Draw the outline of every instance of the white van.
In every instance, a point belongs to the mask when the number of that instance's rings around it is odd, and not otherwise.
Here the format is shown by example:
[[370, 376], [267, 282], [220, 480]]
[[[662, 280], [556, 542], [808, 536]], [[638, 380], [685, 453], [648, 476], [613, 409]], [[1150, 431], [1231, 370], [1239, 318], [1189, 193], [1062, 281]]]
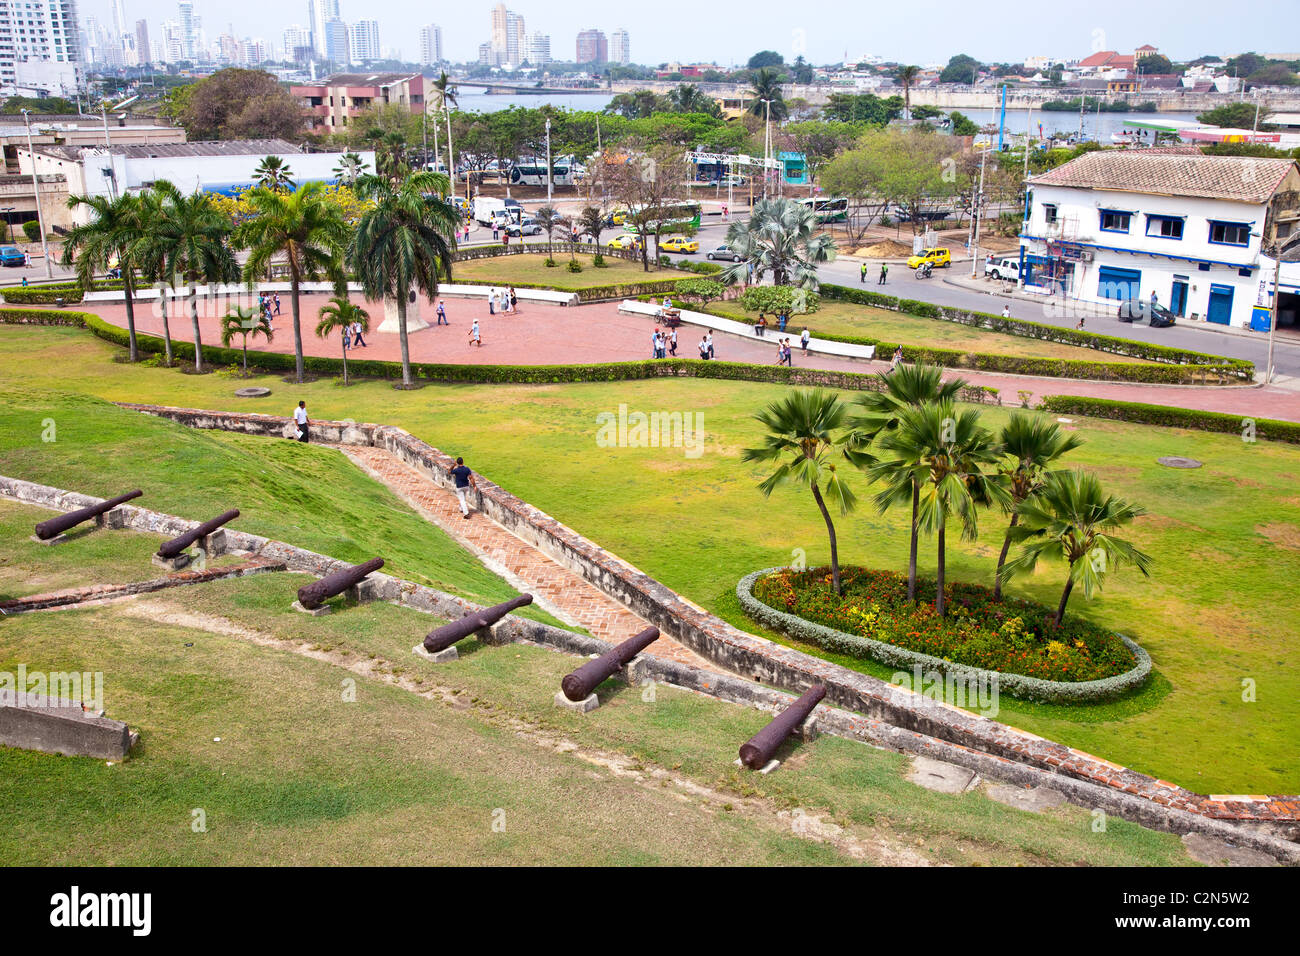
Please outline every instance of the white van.
[[996, 280], [1005, 279], [1019, 282], [1019, 257], [1013, 257], [989, 258], [985, 263], [985, 276]]

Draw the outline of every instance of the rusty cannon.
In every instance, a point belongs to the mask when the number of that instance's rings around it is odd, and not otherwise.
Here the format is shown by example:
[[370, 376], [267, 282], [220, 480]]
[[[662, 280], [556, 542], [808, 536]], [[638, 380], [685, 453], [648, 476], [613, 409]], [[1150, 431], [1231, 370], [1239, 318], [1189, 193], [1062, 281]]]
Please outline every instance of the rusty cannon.
[[381, 558], [373, 558], [360, 564], [335, 571], [318, 580], [309, 583], [298, 590], [298, 608], [313, 614], [326, 613], [328, 609], [322, 607], [324, 601], [359, 585], [369, 574], [382, 568], [386, 562]]
[[458, 655], [455, 644], [495, 624], [508, 614], [533, 602], [533, 595], [525, 593], [509, 601], [473, 612], [432, 630], [424, 639], [423, 643], [415, 649], [417, 654], [441, 663], [456, 659]]
[[204, 552], [209, 551], [207, 539], [229, 522], [240, 516], [239, 509], [231, 509], [181, 535], [162, 543], [159, 547], [155, 556], [158, 560], [176, 562], [184, 557], [184, 551], [196, 542], [201, 542]]
[[142, 495], [142, 491], [137, 489], [95, 505], [73, 511], [39, 523], [35, 527], [35, 539], [42, 542], [51, 543], [64, 533], [79, 524], [92, 519], [99, 519], [119, 506]]
[[561, 691], [556, 698], [556, 703], [562, 706], [576, 706], [584, 712], [595, 708], [594, 690], [605, 680], [627, 665], [639, 652], [659, 638], [660, 632], [658, 628], [650, 626], [602, 655], [590, 661], [564, 677], [561, 682]]
[[778, 748], [793, 731], [802, 725], [820, 701], [825, 697], [826, 689], [825, 685], [816, 685], [807, 691], [778, 715], [739, 749], [740, 762], [751, 769], [760, 770], [767, 768]]

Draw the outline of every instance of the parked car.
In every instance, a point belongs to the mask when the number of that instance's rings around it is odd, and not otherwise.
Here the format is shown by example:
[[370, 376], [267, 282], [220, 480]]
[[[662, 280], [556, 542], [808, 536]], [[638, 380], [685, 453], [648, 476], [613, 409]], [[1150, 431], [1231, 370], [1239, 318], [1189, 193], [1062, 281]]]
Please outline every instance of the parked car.
[[1152, 328], [1163, 328], [1172, 326], [1176, 324], [1177, 316], [1168, 309], [1156, 303], [1141, 299], [1131, 299], [1124, 302], [1119, 306], [1118, 315], [1119, 321], [1136, 324], [1140, 324], [1145, 320]]
[[1019, 280], [1020, 274], [1020, 266], [1019, 259], [1011, 257], [995, 258], [990, 257], [985, 264], [985, 276], [997, 280], [1004, 279]]
[[673, 236], [662, 241], [659, 245], [660, 252], [677, 252], [689, 254], [698, 253], [700, 247], [697, 240], [679, 236]]
[[930, 263], [932, 267], [946, 267], [951, 265], [951, 257], [949, 249], [942, 247], [923, 249], [918, 255], [914, 255], [908, 258], [906, 263], [909, 268], [916, 269], [924, 263]]
[[7, 267], [23, 266], [25, 263], [25, 256], [16, 246], [2, 246], [0, 249], [0, 265]]
[[607, 243], [607, 247], [617, 249], [640, 249], [641, 243], [639, 236], [629, 234], [625, 234], [616, 237]]
[[738, 262], [742, 261], [742, 257], [739, 253], [725, 245], [720, 245], [706, 254], [706, 258], [710, 260], [729, 260], [733, 262]]
[[719, 181], [722, 186], [744, 187], [749, 182], [745, 176], [737, 174], [724, 175]]

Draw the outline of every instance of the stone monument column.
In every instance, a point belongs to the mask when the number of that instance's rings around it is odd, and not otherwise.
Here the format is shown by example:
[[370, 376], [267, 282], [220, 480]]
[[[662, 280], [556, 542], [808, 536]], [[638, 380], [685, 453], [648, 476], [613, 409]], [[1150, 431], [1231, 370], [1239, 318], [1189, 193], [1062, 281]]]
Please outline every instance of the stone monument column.
[[[428, 323], [421, 318], [422, 297], [413, 289], [409, 292], [406, 310], [406, 318], [408, 334], [428, 327]], [[391, 333], [399, 333], [398, 303], [395, 299], [384, 298], [384, 319], [378, 328], [378, 332]]]

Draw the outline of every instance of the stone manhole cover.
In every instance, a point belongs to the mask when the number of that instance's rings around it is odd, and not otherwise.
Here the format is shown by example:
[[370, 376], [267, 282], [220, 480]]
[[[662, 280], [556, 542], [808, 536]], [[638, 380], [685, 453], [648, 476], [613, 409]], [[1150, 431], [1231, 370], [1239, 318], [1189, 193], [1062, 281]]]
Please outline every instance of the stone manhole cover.
[[1202, 462], [1196, 459], [1180, 456], [1166, 456], [1158, 459], [1158, 463], [1167, 467], [1183, 469], [1194, 469], [1202, 467]]
[[262, 387], [246, 387], [235, 390], [235, 396], [243, 398], [252, 398], [269, 396], [272, 391], [268, 388]]

